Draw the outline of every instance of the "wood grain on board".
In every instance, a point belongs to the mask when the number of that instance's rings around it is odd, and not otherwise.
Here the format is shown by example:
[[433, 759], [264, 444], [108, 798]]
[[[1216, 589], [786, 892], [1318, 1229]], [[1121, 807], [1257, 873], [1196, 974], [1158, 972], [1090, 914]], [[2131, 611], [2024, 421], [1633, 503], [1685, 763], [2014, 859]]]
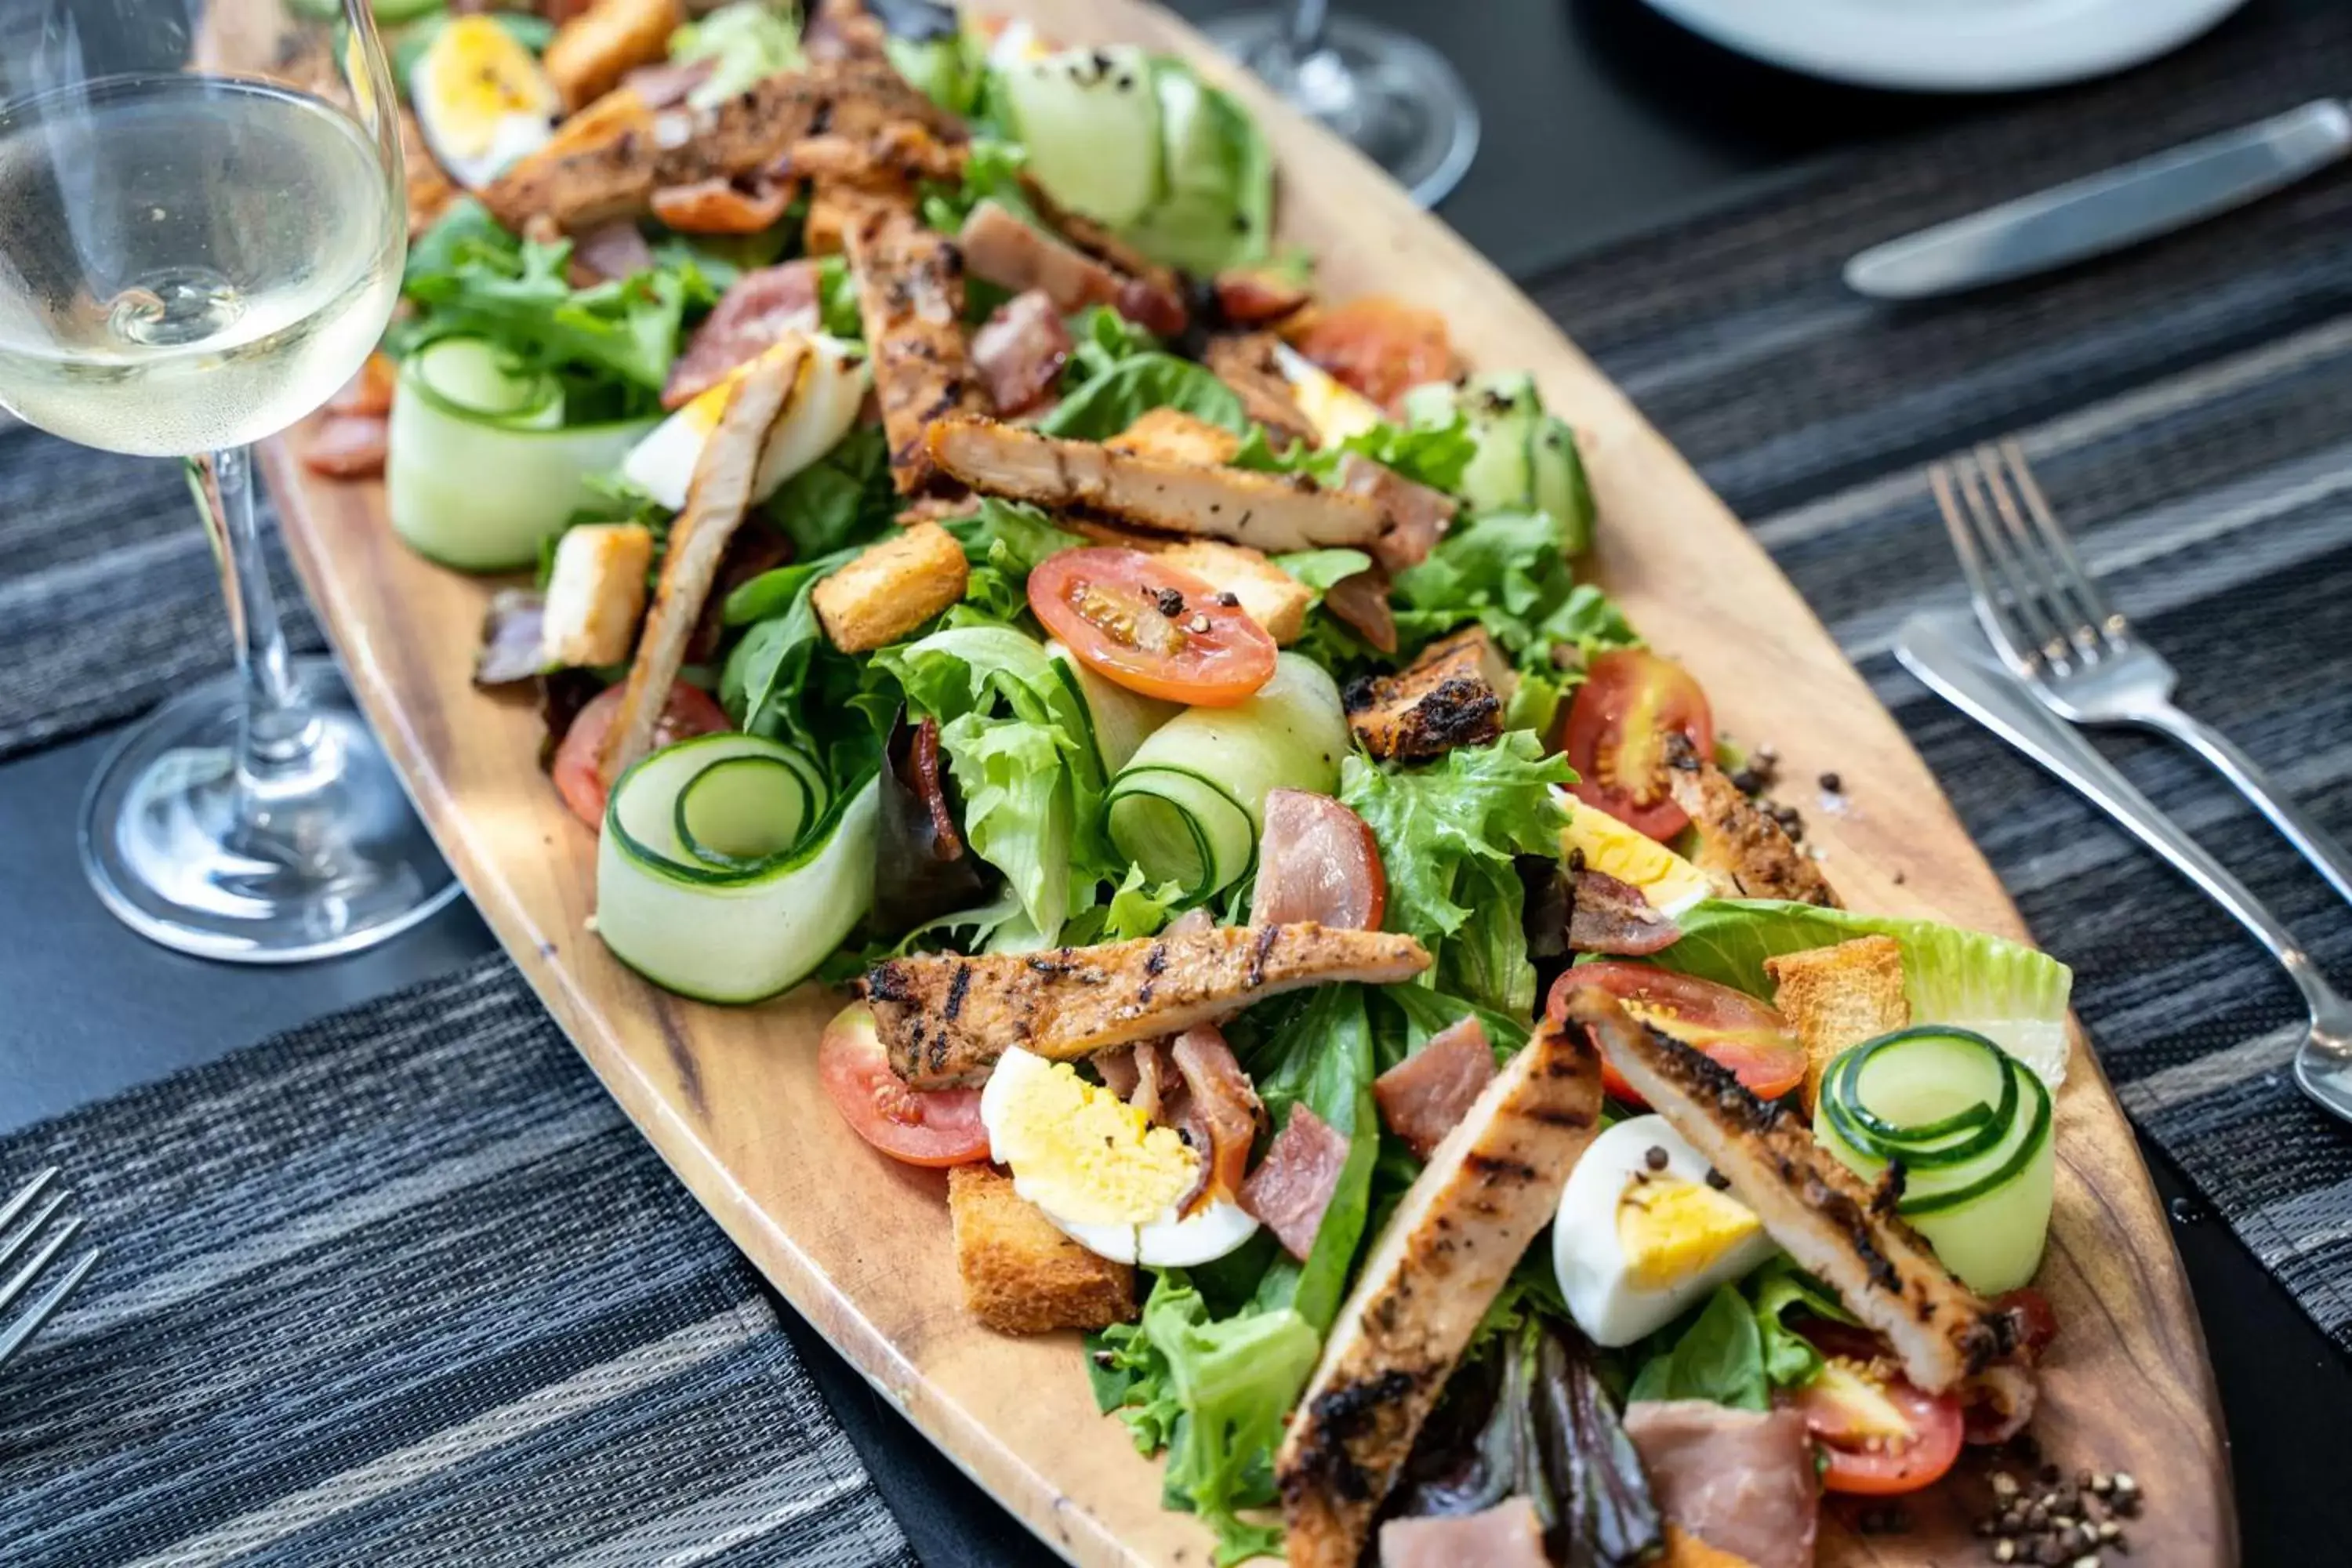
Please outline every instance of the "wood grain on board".
[[[1001, 1339], [959, 1309], [941, 1179], [874, 1156], [831, 1110], [814, 1072], [816, 1036], [838, 999], [810, 990], [755, 1009], [728, 1010], [667, 996], [615, 963], [585, 927], [593, 897], [593, 845], [536, 768], [540, 726], [530, 705], [480, 696], [467, 678], [488, 583], [438, 569], [404, 549], [387, 529], [380, 488], [312, 478], [279, 445], [267, 455], [287, 537], [362, 700], [477, 905], [592, 1066], [676, 1172], [785, 1296], [935, 1442], [1062, 1553], [1081, 1564], [1206, 1563], [1211, 1539], [1195, 1521], [1161, 1509], [1159, 1472], [1093, 1407], [1075, 1336]], [[1394, 291], [1443, 312], [1472, 365], [1533, 370], [1549, 404], [1576, 426], [1601, 508], [1600, 575], [1652, 642], [1695, 669], [1728, 733], [1777, 744], [1792, 780], [1834, 769], [1845, 780], [1852, 810], [1813, 816], [1809, 830], [1849, 903], [2022, 936], [2017, 914], [1901, 732], [1744, 529], [1622, 395], [1500, 275], [1353, 153], [1274, 104], [1168, 15], [1129, 0], [1029, 0], [1011, 7], [1067, 42], [1135, 41], [1187, 55], [1250, 101], [1277, 149], [1282, 237], [1315, 252], [1328, 294]], [[2047, 1362], [2038, 1434], [2059, 1464], [2134, 1471], [2149, 1499], [2135, 1560], [2186, 1563], [2234, 1562], [2237, 1539], [2218, 1409], [2194, 1306], [2135, 1141], [2094, 1058], [2078, 1039], [2059, 1109], [2057, 1205], [2042, 1280], [2064, 1327]], [[1824, 1563], [1956, 1564], [1987, 1560], [1964, 1515], [1979, 1499], [1950, 1489], [1917, 1507], [1909, 1534], [1861, 1536], [1846, 1510], [1825, 1511]]]

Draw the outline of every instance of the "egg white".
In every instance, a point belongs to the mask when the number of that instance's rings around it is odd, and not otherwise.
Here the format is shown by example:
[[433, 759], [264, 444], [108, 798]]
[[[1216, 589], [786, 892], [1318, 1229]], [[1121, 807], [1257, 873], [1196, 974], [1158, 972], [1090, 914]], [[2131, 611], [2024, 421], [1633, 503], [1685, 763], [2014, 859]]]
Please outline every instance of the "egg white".
[[1162, 1268], [1192, 1267], [1221, 1258], [1236, 1249], [1258, 1229], [1258, 1222], [1226, 1197], [1214, 1196], [1189, 1215], [1181, 1215], [1172, 1205], [1150, 1220], [1138, 1224], [1107, 1223], [1069, 1218], [1070, 1195], [1024, 1173], [1021, 1150], [1008, 1145], [1003, 1134], [1019, 1098], [1052, 1070], [1052, 1063], [1016, 1047], [1001, 1056], [982, 1092], [981, 1116], [991, 1140], [991, 1156], [1012, 1172], [1015, 1194], [1039, 1209], [1055, 1227], [1094, 1253], [1113, 1261]]
[[[802, 340], [788, 338], [758, 357], [791, 353], [795, 341], [804, 341], [811, 351], [776, 423], [771, 427], [751, 497], [754, 504], [768, 499], [790, 479], [819, 459], [850, 431], [871, 383], [871, 368], [856, 346], [812, 331]], [[672, 510], [682, 509], [698, 463], [737, 374], [672, 414], [632, 448], [621, 466], [625, 479]]]
[[1572, 1319], [1594, 1343], [1609, 1348], [1629, 1344], [1664, 1326], [1721, 1285], [1743, 1277], [1774, 1255], [1776, 1246], [1761, 1229], [1728, 1248], [1707, 1266], [1660, 1288], [1634, 1285], [1618, 1227], [1618, 1204], [1636, 1177], [1650, 1174], [1646, 1158], [1653, 1148], [1666, 1151], [1665, 1174], [1703, 1184], [1710, 1164], [1661, 1117], [1653, 1113], [1622, 1121], [1597, 1136], [1570, 1174], [1553, 1229], [1554, 1273]]
[[[450, 23], [420, 57], [410, 74], [410, 96], [421, 134], [438, 163], [455, 182], [470, 190], [490, 185], [510, 164], [544, 145], [552, 137], [556, 97], [538, 62], [520, 42], [486, 17], [460, 17]], [[488, 69], [511, 81], [534, 106], [495, 117], [484, 135], [481, 126], [459, 124], [457, 108], [434, 89], [456, 56], [475, 71]]]

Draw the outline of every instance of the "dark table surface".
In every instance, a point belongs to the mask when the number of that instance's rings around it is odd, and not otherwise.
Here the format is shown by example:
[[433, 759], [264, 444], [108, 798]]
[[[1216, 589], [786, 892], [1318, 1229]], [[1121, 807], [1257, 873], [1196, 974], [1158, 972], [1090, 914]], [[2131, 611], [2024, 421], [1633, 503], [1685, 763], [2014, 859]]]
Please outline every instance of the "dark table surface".
[[[1757, 187], [1811, 154], [1997, 108], [2000, 100], [1911, 97], [1830, 87], [1752, 64], [1696, 40], [1632, 0], [1475, 0], [1444, 7], [1395, 0], [1353, 0], [1349, 8], [1414, 29], [1456, 61], [1485, 111], [1485, 139], [1477, 162], [1442, 215], [1506, 270], [1524, 279], [1597, 244]], [[348, 959], [287, 970], [235, 968], [183, 958], [147, 944], [113, 922], [88, 890], [75, 861], [74, 832], [80, 791], [110, 739], [103, 734], [0, 764], [0, 820], [15, 850], [0, 886], [0, 1132], [215, 1058], [267, 1034], [448, 970], [491, 949], [488, 931], [462, 901], [383, 950]], [[2343, 1482], [2352, 1465], [2352, 1368], [2219, 1222], [2203, 1218], [2162, 1155], [2145, 1145], [2195, 1290], [2226, 1412], [2248, 1564], [2346, 1562], [2352, 1516]], [[1038, 1544], [893, 1413], [786, 1308], [786, 1322], [928, 1564], [1036, 1563]], [[2255, 0], [2227, 26], [2260, 26], [2282, 13], [2341, 0]], [[1196, 16], [1236, 7], [1214, 0], [1177, 0]]]

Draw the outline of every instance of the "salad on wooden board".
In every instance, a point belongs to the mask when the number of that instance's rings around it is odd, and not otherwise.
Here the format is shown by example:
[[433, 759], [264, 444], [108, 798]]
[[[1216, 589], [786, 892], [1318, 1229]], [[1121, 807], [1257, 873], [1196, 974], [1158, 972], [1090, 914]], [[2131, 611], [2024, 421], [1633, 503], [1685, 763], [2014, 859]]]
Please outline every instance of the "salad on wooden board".
[[[557, 0], [547, 15], [403, 4], [387, 22], [405, 103], [412, 235], [404, 312], [302, 454], [320, 473], [383, 476], [390, 523], [414, 550], [459, 571], [535, 574], [493, 597], [475, 679], [541, 706], [548, 772], [595, 860], [595, 932], [622, 963], [681, 996], [748, 1005], [814, 981], [851, 994], [819, 1046], [822, 1083], [876, 1158], [940, 1168], [965, 1309], [1003, 1334], [1066, 1333], [1104, 1413], [1165, 1465], [1165, 1500], [1214, 1531], [1217, 1562], [1790, 1568], [1811, 1562], [1824, 1494], [1886, 1500], [1937, 1485], [1967, 1445], [2020, 1442], [2055, 1321], [2033, 1286], [2049, 1227], [2070, 973], [2004, 938], [1848, 910], [1771, 787], [1773, 751], [1730, 741], [1691, 672], [1644, 641], [1581, 566], [1597, 522], [1574, 436], [1525, 374], [1458, 364], [1441, 317], [1397, 298], [1320, 299], [1311, 258], [1273, 247], [1274, 167], [1249, 113], [1182, 61], [1130, 47], [1062, 48], [1022, 24], [828, 2], [806, 17], [751, 0], [690, 14], [676, 0]], [[1992, 1561], [2076, 1563], [2118, 1542], [2140, 1502], [2131, 1477], [2027, 1470], [1981, 1531]]]

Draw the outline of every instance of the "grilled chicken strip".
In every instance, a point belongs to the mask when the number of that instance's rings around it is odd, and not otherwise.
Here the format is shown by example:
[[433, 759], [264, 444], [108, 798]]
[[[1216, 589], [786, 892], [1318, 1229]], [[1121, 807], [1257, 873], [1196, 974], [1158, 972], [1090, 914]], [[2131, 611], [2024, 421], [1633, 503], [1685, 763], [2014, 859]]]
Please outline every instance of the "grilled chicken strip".
[[1365, 546], [1380, 533], [1384, 516], [1368, 498], [1324, 489], [1305, 474], [1279, 475], [1183, 462], [1113, 450], [1097, 443], [1052, 437], [984, 419], [956, 419], [934, 425], [925, 445], [939, 468], [981, 491], [1058, 508], [1086, 508], [1116, 521], [1159, 531], [1227, 539], [1274, 553], [1343, 545]]
[[1754, 1097], [1724, 1068], [1672, 1037], [1641, 1025], [1598, 988], [1580, 988], [1567, 997], [1567, 1020], [1590, 1031], [1612, 1067], [1729, 1182], [1731, 1191], [1758, 1215], [1767, 1231], [1797, 1262], [1832, 1287], [1849, 1311], [1888, 1339], [1912, 1383], [1932, 1393], [1950, 1389], [1985, 1368], [2003, 1349], [1993, 1312], [1943, 1267], [1927, 1242], [1874, 1199], [1872, 1189], [1817, 1144], [1801, 1120]]
[[1666, 776], [1672, 798], [1689, 815], [1700, 840], [1695, 862], [1723, 897], [1786, 900], [1832, 908], [1841, 907], [1839, 899], [1813, 860], [1790, 839], [1781, 826], [1736, 786], [1711, 760], [1700, 756], [1680, 732], [1669, 732]]
[[898, 1076], [916, 1089], [935, 1089], [982, 1081], [1003, 1049], [1017, 1046], [1050, 1059], [1074, 1059], [1113, 1047], [1171, 1036], [1203, 1023], [1216, 1022], [1268, 995], [1328, 982], [1390, 984], [1411, 978], [1429, 966], [1429, 954], [1410, 936], [1328, 929], [1312, 921], [1259, 927], [1222, 927], [1089, 947], [980, 956], [925, 955], [887, 961], [869, 970], [865, 982], [881, 1040]]
[[908, 202], [863, 197], [844, 238], [855, 278], [896, 485], [902, 494], [918, 494], [929, 485], [937, 471], [924, 437], [933, 422], [950, 414], [976, 412], [987, 405], [976, 377], [961, 324], [965, 298], [961, 257], [954, 242], [923, 226]]
[[1566, 1178], [1597, 1129], [1601, 1096], [1599, 1058], [1580, 1030], [1546, 1028], [1505, 1066], [1433, 1152], [1378, 1240], [1327, 1342], [1325, 1352], [1276, 1458], [1292, 1568], [1354, 1568], [1375, 1514], [1407, 1458], [1418, 1432], [1486, 1312], [1527, 1247], [1553, 1217]]
[[1484, 626], [1475, 626], [1430, 645], [1407, 668], [1390, 676], [1369, 676], [1350, 683], [1344, 695], [1349, 725], [1359, 742], [1377, 758], [1416, 761], [1437, 756], [1458, 747], [1485, 744], [1501, 734], [1503, 704], [1510, 693], [1512, 677]]

